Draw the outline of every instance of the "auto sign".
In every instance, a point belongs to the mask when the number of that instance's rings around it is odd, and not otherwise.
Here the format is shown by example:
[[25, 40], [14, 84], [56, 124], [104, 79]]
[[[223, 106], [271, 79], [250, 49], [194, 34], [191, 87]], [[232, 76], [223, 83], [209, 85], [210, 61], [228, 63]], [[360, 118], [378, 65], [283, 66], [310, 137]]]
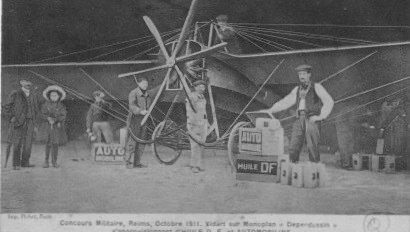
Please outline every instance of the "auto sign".
[[125, 151], [124, 147], [120, 144], [112, 144], [98, 143], [94, 143], [91, 150], [91, 155], [94, 159], [94, 161], [98, 162], [119, 163], [123, 162]]
[[262, 149], [262, 133], [260, 130], [253, 128], [241, 128], [239, 132], [240, 134], [240, 140], [239, 149], [240, 153], [248, 152], [252, 153], [256, 153], [257, 155], [261, 155]]

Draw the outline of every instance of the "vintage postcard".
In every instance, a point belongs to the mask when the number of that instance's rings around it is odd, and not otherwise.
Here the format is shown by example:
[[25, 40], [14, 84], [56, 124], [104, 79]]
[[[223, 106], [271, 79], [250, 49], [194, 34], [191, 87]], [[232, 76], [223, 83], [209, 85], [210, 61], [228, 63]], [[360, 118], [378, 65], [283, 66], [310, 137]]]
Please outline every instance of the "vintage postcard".
[[1, 89], [1, 231], [10, 232], [30, 231], [191, 232], [287, 232], [310, 231], [409, 232], [410, 228], [410, 40], [409, 8], [407, 1], [247, 0], [84, 0], [22, 1], [3, 0], [2, 4]]

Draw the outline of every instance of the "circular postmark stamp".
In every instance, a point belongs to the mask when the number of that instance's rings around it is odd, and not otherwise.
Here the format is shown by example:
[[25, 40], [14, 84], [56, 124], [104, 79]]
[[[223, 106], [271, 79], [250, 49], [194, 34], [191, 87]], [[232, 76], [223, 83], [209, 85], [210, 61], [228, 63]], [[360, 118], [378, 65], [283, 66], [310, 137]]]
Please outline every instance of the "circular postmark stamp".
[[377, 214], [373, 214], [369, 215], [366, 215], [363, 221], [363, 231], [366, 232], [386, 232], [387, 230], [390, 226], [390, 220], [388, 216], [389, 215]]

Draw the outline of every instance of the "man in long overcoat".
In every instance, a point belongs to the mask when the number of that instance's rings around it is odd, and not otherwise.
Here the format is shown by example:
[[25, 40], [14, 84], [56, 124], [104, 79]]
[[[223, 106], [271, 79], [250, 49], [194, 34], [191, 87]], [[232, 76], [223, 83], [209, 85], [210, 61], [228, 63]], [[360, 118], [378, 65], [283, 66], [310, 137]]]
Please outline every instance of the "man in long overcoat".
[[13, 147], [13, 167], [16, 171], [22, 167], [32, 167], [35, 165], [30, 165], [29, 161], [31, 154], [32, 143], [34, 138], [34, 130], [40, 107], [42, 102], [34, 91], [32, 83], [27, 80], [21, 80], [20, 82], [21, 88], [12, 92], [6, 104], [3, 109], [3, 113], [8, 116], [12, 127], [11, 140]]

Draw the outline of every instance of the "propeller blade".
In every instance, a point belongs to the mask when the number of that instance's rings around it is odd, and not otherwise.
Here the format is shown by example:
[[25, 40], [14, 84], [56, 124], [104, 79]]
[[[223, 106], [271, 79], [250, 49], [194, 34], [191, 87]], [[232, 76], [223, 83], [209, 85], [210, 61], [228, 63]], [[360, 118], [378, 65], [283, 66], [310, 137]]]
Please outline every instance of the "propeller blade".
[[143, 16], [143, 18], [151, 33], [152, 33], [156, 40], [160, 48], [160, 49], [168, 62], [169, 59], [169, 55], [165, 47], [164, 43], [160, 34], [158, 30], [152, 20], [147, 16]]
[[191, 3], [191, 5], [187, 16], [182, 29], [179, 39], [175, 48], [173, 51], [172, 56], [175, 57], [177, 57], [176, 56], [182, 47], [188, 34], [187, 32], [188, 32], [193, 21], [195, 11], [198, 0], [193, 0]]
[[156, 103], [161, 95], [164, 88], [167, 82], [172, 70], [172, 68], [169, 68], [165, 77], [157, 93], [148, 110], [147, 114], [145, 114], [145, 115], [141, 122], [141, 125], [144, 125], [152, 111], [156, 104]]
[[176, 62], [181, 62], [193, 60], [199, 59], [209, 55], [225, 47], [228, 44], [225, 42], [219, 44], [205, 49], [194, 53], [189, 54], [176, 58]]
[[190, 105], [194, 112], [197, 112], [197, 110], [195, 106], [192, 102], [190, 98], [191, 94], [191, 91], [186, 81], [185, 76], [178, 66], [179, 65], [175, 65], [174, 67], [177, 72], [180, 79], [183, 85], [185, 91], [187, 95], [187, 98], [190, 104]]
[[167, 68], [169, 68], [169, 65], [167, 64], [163, 65], [162, 65], [146, 69], [132, 72], [120, 74], [119, 73], [118, 78], [128, 77], [129, 76], [136, 75], [148, 72], [162, 69]]

